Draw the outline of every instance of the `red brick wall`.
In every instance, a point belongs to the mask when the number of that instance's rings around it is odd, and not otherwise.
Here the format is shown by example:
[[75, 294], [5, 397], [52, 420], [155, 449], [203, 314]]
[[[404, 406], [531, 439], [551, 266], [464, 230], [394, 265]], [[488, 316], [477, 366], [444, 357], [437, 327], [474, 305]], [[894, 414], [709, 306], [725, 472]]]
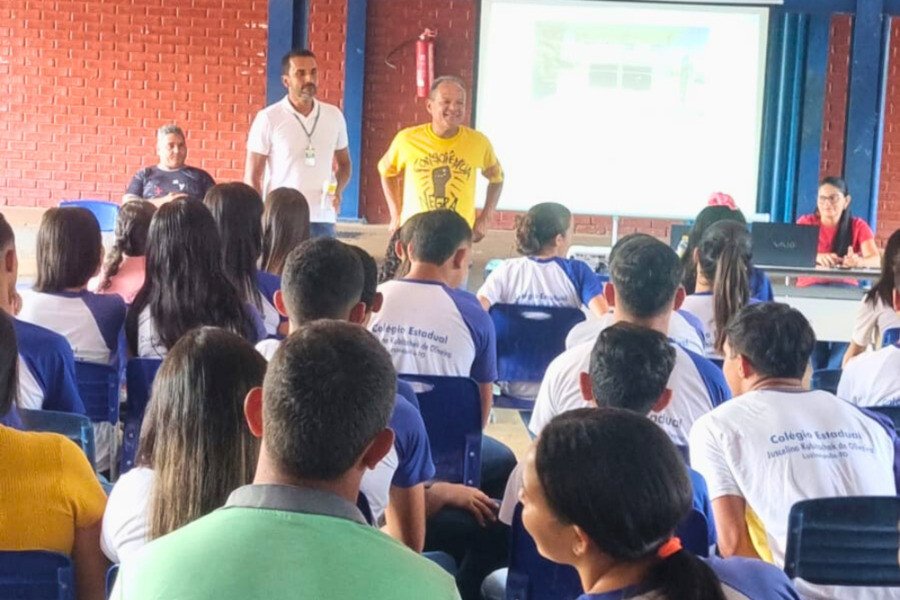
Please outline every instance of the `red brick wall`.
[[852, 15], [835, 15], [831, 21], [831, 25], [826, 83], [821, 152], [820, 177], [843, 174], [843, 162], [847, 101], [849, 78], [849, 60], [852, 35]]
[[267, 0], [1, 0], [0, 5], [0, 205], [45, 206], [66, 198], [119, 199], [136, 169], [155, 163], [155, 129], [166, 122], [176, 122], [186, 130], [189, 150], [188, 163], [208, 170], [218, 181], [242, 177], [246, 136], [253, 114], [265, 104], [265, 56], [267, 45]]
[[877, 219], [877, 236], [883, 243], [893, 231], [900, 229], [900, 20], [894, 19], [892, 24], [891, 41], [885, 110], [885, 126], [883, 144], [883, 152], [879, 191], [879, 209]]
[[309, 6], [309, 21], [308, 34], [309, 48], [316, 54], [319, 77], [317, 96], [326, 102], [343, 107], [347, 21], [347, 0], [311, 0]]

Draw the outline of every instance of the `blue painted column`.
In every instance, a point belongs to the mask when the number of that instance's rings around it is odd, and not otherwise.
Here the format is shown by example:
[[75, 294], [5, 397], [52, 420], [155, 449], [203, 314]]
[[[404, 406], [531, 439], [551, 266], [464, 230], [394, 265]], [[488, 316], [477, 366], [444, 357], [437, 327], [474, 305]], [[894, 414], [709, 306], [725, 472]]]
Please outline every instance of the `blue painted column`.
[[339, 219], [344, 220], [360, 220], [362, 217], [360, 209], [360, 176], [363, 121], [363, 108], [365, 73], [365, 53], [367, 0], [348, 0], [347, 25], [345, 61], [344, 102], [343, 107], [348, 129], [349, 151], [354, 173], [344, 191]]
[[280, 100], [286, 92], [282, 83], [281, 62], [284, 55], [294, 48], [307, 48], [308, 32], [308, 0], [269, 0], [268, 9], [268, 41], [266, 65], [266, 93], [267, 105]]
[[809, 17], [806, 51], [806, 64], [803, 94], [803, 102], [797, 182], [795, 190], [795, 208], [793, 216], [815, 212], [816, 199], [821, 161], [821, 148], [824, 111], [831, 16], [826, 14], [814, 14]]

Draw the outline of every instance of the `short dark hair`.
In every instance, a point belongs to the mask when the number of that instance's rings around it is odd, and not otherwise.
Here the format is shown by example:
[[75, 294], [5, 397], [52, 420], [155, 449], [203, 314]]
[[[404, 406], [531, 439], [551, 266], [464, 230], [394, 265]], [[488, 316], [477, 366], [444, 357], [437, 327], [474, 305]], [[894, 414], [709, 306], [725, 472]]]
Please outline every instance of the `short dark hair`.
[[13, 229], [3, 215], [0, 213], [0, 248], [2, 248], [15, 243], [15, 237]]
[[356, 253], [350, 246], [333, 238], [315, 238], [302, 243], [291, 251], [285, 260], [281, 286], [289, 318], [296, 324], [318, 319], [331, 318], [341, 319], [346, 317], [346, 313], [360, 300], [363, 291], [364, 281], [363, 267]]
[[437, 265], [442, 265], [453, 256], [461, 244], [472, 241], [472, 231], [465, 219], [453, 210], [445, 209], [440, 209], [417, 214], [403, 226], [411, 225], [412, 235], [409, 245], [409, 251], [412, 260]]
[[746, 357], [760, 375], [767, 377], [802, 378], [816, 342], [814, 331], [802, 313], [786, 304], [771, 302], [748, 305], [738, 312], [726, 328], [725, 338], [729, 345], [732, 356], [739, 355]]
[[681, 283], [682, 269], [676, 253], [665, 243], [645, 235], [638, 235], [625, 237], [617, 243], [612, 256], [610, 267], [610, 279], [614, 286], [617, 304], [621, 303], [626, 310], [638, 318], [647, 318], [657, 316], [666, 310], [674, 298], [677, 290]]
[[89, 210], [79, 207], [56, 207], [48, 209], [44, 214], [37, 235], [37, 275], [34, 289], [39, 292], [58, 292], [66, 289], [84, 286], [97, 271], [102, 259], [102, 240], [100, 228], [96, 218]]
[[282, 74], [286, 76], [289, 72], [291, 58], [300, 57], [309, 57], [315, 59], [316, 57], [314, 53], [307, 49], [303, 49], [295, 48], [284, 55], [281, 62]]
[[334, 481], [350, 469], [377, 434], [387, 426], [395, 402], [396, 374], [390, 356], [381, 343], [362, 327], [344, 321], [320, 320], [304, 326], [283, 341], [269, 365], [264, 384], [263, 416], [264, 426], [263, 444], [278, 465], [290, 475], [301, 479], [321, 481]]
[[0, 310], [0, 418], [5, 417], [16, 403], [18, 392], [18, 379], [17, 375], [18, 363], [18, 351], [17, 340], [11, 316]]
[[362, 294], [360, 299], [366, 306], [367, 310], [371, 311], [377, 291], [378, 279], [378, 270], [376, 261], [366, 250], [358, 246], [352, 245], [349, 247], [357, 254], [363, 268], [364, 280]]
[[624, 409], [644, 415], [648, 414], [665, 389], [675, 364], [676, 352], [666, 336], [654, 330], [625, 322], [620, 322], [603, 329], [594, 345], [590, 360], [590, 372], [593, 394], [598, 406]]

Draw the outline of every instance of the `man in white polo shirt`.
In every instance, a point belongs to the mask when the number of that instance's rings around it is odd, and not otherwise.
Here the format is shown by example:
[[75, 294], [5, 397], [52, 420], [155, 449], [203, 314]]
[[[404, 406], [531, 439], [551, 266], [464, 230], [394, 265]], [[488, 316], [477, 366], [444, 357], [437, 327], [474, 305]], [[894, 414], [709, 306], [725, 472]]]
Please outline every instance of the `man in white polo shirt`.
[[[310, 50], [292, 50], [282, 60], [282, 82], [288, 92], [284, 98], [257, 113], [248, 136], [244, 182], [254, 187], [265, 199], [267, 192], [280, 187], [296, 188], [303, 194], [310, 207], [310, 237], [330, 236], [334, 238], [336, 218], [340, 208], [341, 195], [350, 178], [352, 168], [349, 154], [346, 122], [339, 108], [316, 99], [318, 71], [315, 55]], [[263, 177], [267, 172], [266, 185], [263, 187]]]
[[[684, 298], [684, 290], [681, 286], [682, 270], [678, 257], [668, 245], [647, 235], [632, 235], [621, 239], [615, 247], [610, 267], [610, 280], [604, 291], [609, 305], [613, 307], [613, 316], [609, 324], [625, 321], [655, 330], [665, 335], [669, 332], [673, 309]], [[729, 398], [730, 394], [720, 369], [702, 356], [685, 349], [673, 341], [677, 360], [667, 386], [673, 393], [670, 404], [649, 417], [666, 431], [672, 440], [682, 448], [687, 445], [688, 433], [695, 420]], [[590, 406], [583, 398], [579, 384], [581, 373], [588, 373], [593, 340], [568, 349], [549, 365], [539, 390], [529, 428], [536, 435], [557, 415], [572, 409]]]
[[[784, 565], [789, 511], [797, 501], [827, 497], [896, 495], [897, 439], [891, 423], [839, 399], [825, 391], [804, 389], [802, 379], [816, 340], [812, 328], [800, 312], [784, 304], [760, 303], [743, 308], [726, 328], [724, 373], [736, 397], [696, 421], [690, 435], [691, 465], [705, 477], [713, 504], [720, 553], [725, 557], [737, 555], [762, 558], [780, 567]], [[892, 597], [881, 590], [816, 586], [797, 580], [797, 589], [806, 598], [869, 598]]]
[[[860, 406], [900, 406], [900, 341], [894, 344], [886, 346], [877, 351], [866, 353], [855, 358], [844, 367], [837, 393], [838, 397]], [[894, 263], [894, 274], [895, 288], [893, 292], [893, 307], [900, 320], [900, 260]]]

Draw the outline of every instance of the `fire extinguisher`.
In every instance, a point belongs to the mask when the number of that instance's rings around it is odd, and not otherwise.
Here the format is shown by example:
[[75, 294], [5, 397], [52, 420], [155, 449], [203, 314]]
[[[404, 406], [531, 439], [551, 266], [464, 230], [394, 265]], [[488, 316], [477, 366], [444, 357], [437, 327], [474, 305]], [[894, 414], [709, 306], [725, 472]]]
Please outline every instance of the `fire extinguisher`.
[[417, 97], [421, 98], [425, 98], [429, 96], [430, 90], [434, 77], [434, 40], [436, 36], [436, 32], [426, 28], [416, 41], [416, 83]]

